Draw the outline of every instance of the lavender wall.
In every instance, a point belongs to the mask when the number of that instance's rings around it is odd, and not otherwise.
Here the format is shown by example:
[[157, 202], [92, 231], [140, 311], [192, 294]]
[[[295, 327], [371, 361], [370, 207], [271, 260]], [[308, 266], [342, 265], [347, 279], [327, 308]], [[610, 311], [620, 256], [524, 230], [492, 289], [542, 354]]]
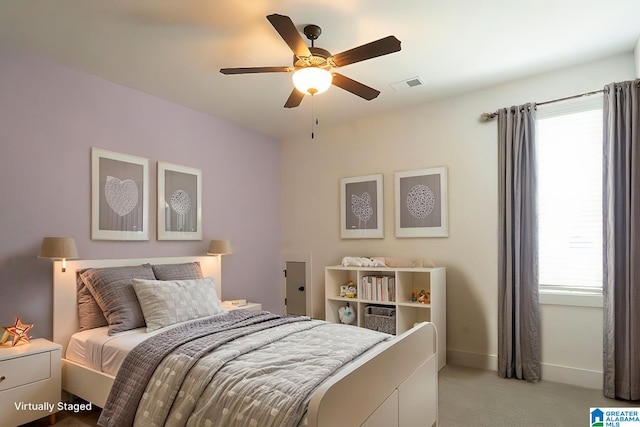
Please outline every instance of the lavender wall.
[[[235, 254], [223, 258], [223, 299], [245, 298], [262, 302], [265, 309], [279, 311], [283, 308], [280, 299], [280, 187], [279, 183], [280, 147], [278, 142], [229, 123], [54, 63], [46, 59], [15, 51], [0, 45], [0, 325], [10, 325], [18, 315], [26, 322], [35, 323], [32, 336], [50, 338], [52, 333], [52, 266], [49, 260], [36, 258], [43, 236], [70, 236], [75, 238], [82, 259], [204, 255], [210, 239], [231, 239]], [[90, 166], [91, 146], [148, 158], [150, 167], [150, 241], [141, 242], [91, 241], [90, 236]], [[201, 169], [203, 173], [203, 242], [156, 241], [156, 164], [159, 160]], [[217, 102], [213, 93], [210, 102]]]

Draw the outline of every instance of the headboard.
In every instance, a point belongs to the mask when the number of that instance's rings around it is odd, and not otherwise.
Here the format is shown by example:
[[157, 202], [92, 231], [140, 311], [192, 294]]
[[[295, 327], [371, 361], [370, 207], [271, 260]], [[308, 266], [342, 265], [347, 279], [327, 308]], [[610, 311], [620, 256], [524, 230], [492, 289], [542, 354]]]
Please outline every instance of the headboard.
[[76, 290], [76, 271], [81, 269], [139, 265], [147, 263], [152, 264], [164, 264], [183, 263], [199, 261], [204, 276], [213, 278], [218, 296], [222, 299], [221, 288], [221, 279], [220, 258], [215, 256], [194, 256], [192, 257], [175, 257], [153, 258], [124, 259], [88, 260], [67, 261], [66, 272], [62, 272], [62, 261], [54, 261], [53, 266], [53, 341], [63, 346], [63, 356], [66, 351], [66, 347], [72, 335], [78, 331], [77, 295]]

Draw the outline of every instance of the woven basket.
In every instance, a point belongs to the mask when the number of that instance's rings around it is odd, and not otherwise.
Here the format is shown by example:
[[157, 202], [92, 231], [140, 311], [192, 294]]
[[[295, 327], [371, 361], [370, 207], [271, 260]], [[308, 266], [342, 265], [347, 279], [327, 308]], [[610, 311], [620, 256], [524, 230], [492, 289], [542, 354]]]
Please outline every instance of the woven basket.
[[369, 329], [394, 335], [396, 334], [396, 309], [394, 308], [369, 305], [365, 307], [365, 327]]

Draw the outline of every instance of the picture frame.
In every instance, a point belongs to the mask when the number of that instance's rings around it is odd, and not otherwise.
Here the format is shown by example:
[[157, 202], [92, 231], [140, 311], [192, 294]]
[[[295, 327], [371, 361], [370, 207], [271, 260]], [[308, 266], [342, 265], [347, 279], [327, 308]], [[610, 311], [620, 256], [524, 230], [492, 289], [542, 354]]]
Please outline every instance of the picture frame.
[[199, 169], [158, 161], [157, 166], [158, 215], [157, 234], [158, 240], [202, 240], [202, 171]]
[[91, 154], [91, 240], [149, 240], [149, 206], [148, 159], [92, 147]]
[[383, 186], [383, 174], [374, 174], [364, 176], [344, 178], [340, 179], [341, 238], [347, 239], [352, 238], [384, 238]]
[[435, 167], [424, 169], [400, 172], [395, 172], [395, 231], [396, 237], [448, 237], [448, 206], [447, 183], [447, 167]]

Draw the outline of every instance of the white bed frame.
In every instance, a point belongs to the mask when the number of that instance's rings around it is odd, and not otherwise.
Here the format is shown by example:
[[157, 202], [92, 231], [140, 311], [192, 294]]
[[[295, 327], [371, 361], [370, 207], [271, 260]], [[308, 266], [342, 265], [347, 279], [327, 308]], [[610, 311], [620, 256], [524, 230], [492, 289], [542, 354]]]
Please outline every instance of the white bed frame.
[[[422, 323], [345, 367], [322, 384], [311, 397], [308, 412], [308, 425], [312, 427], [354, 426], [373, 427], [408, 427], [437, 425], [438, 375], [436, 328], [432, 323]], [[63, 357], [72, 334], [78, 330], [76, 289], [76, 273], [77, 269], [139, 265], [145, 263], [158, 264], [181, 263], [199, 261], [205, 276], [214, 277], [218, 295], [221, 295], [220, 257], [204, 256], [194, 257], [67, 261], [67, 272], [62, 272], [60, 260], [53, 263], [54, 288], [53, 323], [53, 340], [63, 346]], [[105, 404], [115, 377], [62, 358], [62, 389], [102, 408]]]

